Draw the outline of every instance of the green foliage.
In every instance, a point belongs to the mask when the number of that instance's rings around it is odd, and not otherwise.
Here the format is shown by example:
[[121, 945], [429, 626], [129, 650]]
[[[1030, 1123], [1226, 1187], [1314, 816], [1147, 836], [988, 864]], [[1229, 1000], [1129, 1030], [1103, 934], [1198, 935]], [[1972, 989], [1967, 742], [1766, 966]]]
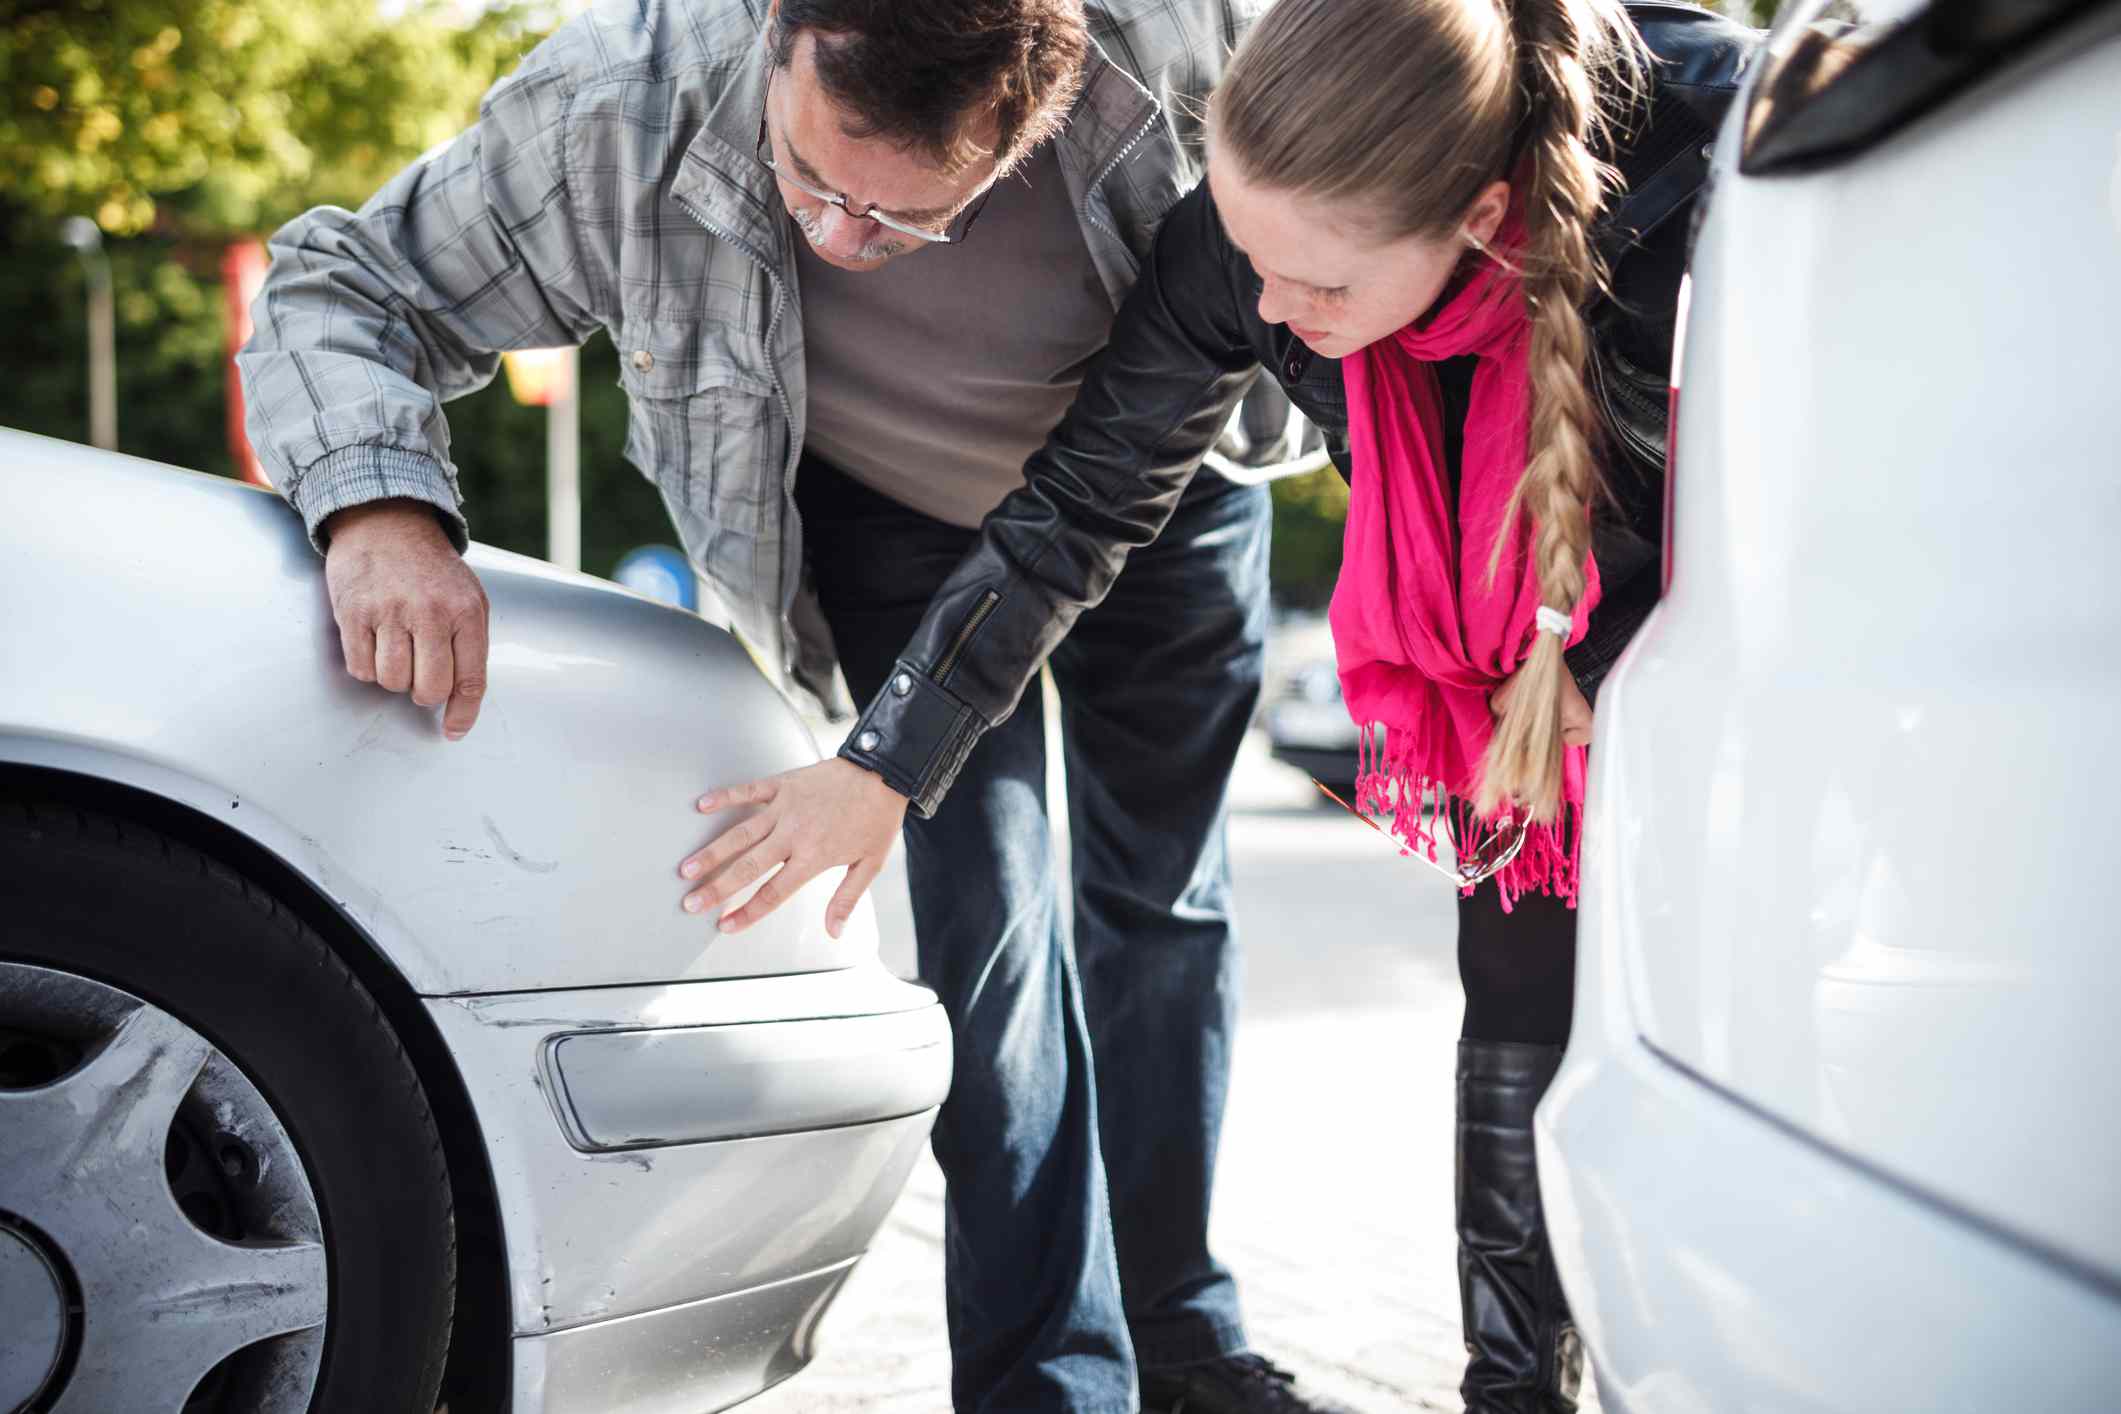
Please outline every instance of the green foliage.
[[1277, 599], [1294, 607], [1321, 608], [1328, 604], [1341, 565], [1343, 536], [1349, 489], [1337, 471], [1329, 467], [1307, 475], [1273, 483], [1274, 521], [1270, 574]]
[[[179, 259], [169, 241], [145, 240], [115, 244], [110, 253], [116, 306], [120, 434], [124, 450], [226, 474], [232, 470], [225, 448], [221, 357], [224, 339], [217, 271], [197, 272]], [[0, 306], [10, 332], [0, 384], [0, 424], [57, 437], [85, 440], [87, 433], [85, 282], [80, 266], [67, 248], [50, 241], [9, 251], [0, 262]]]
[[[128, 453], [216, 474], [235, 474], [226, 439], [224, 327], [218, 265], [197, 269], [173, 241], [146, 238], [114, 243], [111, 253], [116, 300], [120, 447]], [[0, 306], [12, 331], [0, 385], [0, 424], [60, 438], [85, 441], [87, 424], [83, 274], [70, 251], [49, 241], [0, 260]], [[545, 411], [517, 405], [500, 377], [487, 389], [447, 405], [466, 509], [476, 538], [520, 553], [544, 554]], [[582, 470], [584, 566], [607, 574], [624, 551], [643, 542], [675, 539], [654, 489], [622, 458], [626, 411], [615, 352], [601, 336], [582, 351]]]
[[1707, 0], [1709, 7], [1745, 23], [1764, 28], [1770, 25], [1782, 10], [1789, 7], [1793, 0]]
[[484, 89], [533, 42], [519, 5], [499, 6], [462, 25], [430, 1], [387, 23], [372, 5], [298, 0], [30, 0], [8, 7], [0, 32], [0, 202], [35, 220], [86, 213], [112, 235], [137, 235], [153, 226], [192, 233], [263, 231], [316, 203], [356, 204], [405, 162], [467, 124]]
[[[0, 311], [11, 331], [0, 372], [0, 425], [79, 440], [87, 430], [85, 283], [80, 263], [55, 237], [60, 217], [90, 214], [106, 232], [116, 298], [120, 445], [124, 451], [192, 469], [233, 475], [226, 431], [226, 329], [218, 260], [224, 240], [268, 231], [314, 204], [356, 206], [406, 163], [474, 120], [479, 96], [529, 48], [547, 17], [520, 4], [498, 4], [464, 24], [460, 7], [422, 3], [386, 22], [366, 0], [32, 0], [0, 9]], [[544, 552], [544, 411], [515, 405], [499, 378], [492, 387], [449, 405], [454, 451], [475, 536], [532, 555]], [[601, 339], [583, 352], [584, 566], [605, 573], [631, 545], [673, 537], [654, 491], [620, 457], [626, 414], [613, 351]]]
[[[58, 437], [86, 439], [84, 272], [55, 234], [61, 217], [91, 215], [106, 233], [116, 295], [120, 449], [194, 470], [233, 475], [226, 428], [226, 340], [219, 260], [225, 240], [265, 233], [314, 204], [356, 206], [407, 162], [469, 124], [481, 93], [517, 62], [552, 16], [519, 0], [502, 0], [465, 24], [462, 5], [416, 0], [408, 14], [384, 21], [370, 0], [0, 0], [0, 312], [11, 332], [0, 366], [0, 424]], [[452, 444], [474, 536], [534, 556], [544, 553], [544, 411], [515, 405], [499, 378], [489, 388], [448, 405]], [[655, 491], [622, 459], [626, 414], [614, 350], [600, 337], [583, 351], [581, 423], [584, 567], [605, 574], [632, 545], [675, 538]], [[1324, 603], [1337, 571], [1345, 491], [1333, 472], [1276, 486], [1276, 585], [1303, 603]]]
[[[506, 377], [498, 377], [486, 390], [446, 405], [471, 533], [484, 542], [542, 558], [545, 550], [545, 410], [516, 405], [506, 388]], [[677, 537], [655, 489], [622, 457], [627, 411], [616, 350], [601, 334], [581, 351], [581, 437], [582, 563], [587, 571], [607, 576], [625, 551], [648, 542], [674, 544]]]

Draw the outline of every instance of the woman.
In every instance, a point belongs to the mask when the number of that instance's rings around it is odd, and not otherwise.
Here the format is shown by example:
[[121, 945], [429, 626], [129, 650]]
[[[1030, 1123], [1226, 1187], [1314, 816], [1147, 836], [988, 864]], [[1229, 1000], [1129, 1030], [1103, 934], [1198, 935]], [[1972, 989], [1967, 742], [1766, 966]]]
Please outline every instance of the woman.
[[[932, 812], [982, 722], [1005, 718], [1042, 658], [1118, 573], [1128, 547], [1152, 539], [1254, 365], [1264, 365], [1322, 430], [1352, 485], [1346, 556], [1331, 612], [1346, 702], [1371, 741], [1361, 793], [1389, 810], [1408, 844], [1433, 849], [1421, 803], [1439, 790], [1463, 849], [1458, 956], [1467, 999], [1458, 1070], [1458, 1216], [1469, 1410], [1572, 1409], [1580, 1362], [1544, 1236], [1529, 1123], [1569, 1034], [1579, 814], [1595, 684], [1655, 602], [1662, 499], [1663, 388], [1690, 206], [1752, 32], [1683, 5], [1643, 5], [1635, 16], [1603, 0], [1281, 0], [1247, 36], [1207, 114], [1208, 182], [1178, 204], [1077, 403], [984, 531], [842, 753]], [[789, 835], [817, 840], [791, 871], [880, 857], [898, 822], [823, 799], [795, 777], [711, 796], [702, 808], [763, 801]], [[1612, 151], [1634, 189], [1622, 200], [1597, 151]]]
[[[1510, 854], [1463, 876], [1495, 875], [1460, 895], [1459, 958], [1466, 999], [1458, 1072], [1458, 1209], [1462, 1314], [1470, 1359], [1462, 1391], [1470, 1410], [1573, 1407], [1580, 1365], [1543, 1233], [1529, 1121], [1567, 1040], [1572, 997], [1577, 830], [1592, 712], [1563, 655], [1585, 636], [1602, 588], [1590, 541], [1603, 433], [1591, 386], [1585, 306], [1600, 277], [1591, 235], [1603, 202], [1604, 174], [1592, 151], [1604, 117], [1643, 83], [1638, 39], [1620, 7], [1595, 0], [1524, 0], [1510, 15], [1480, 0], [1286, 0], [1264, 19], [1215, 94], [1210, 123], [1210, 183], [1226, 232], [1260, 277], [1259, 319], [1284, 324], [1316, 354], [1342, 359], [1353, 475], [1345, 558], [1331, 614], [1344, 698], [1369, 741], [1383, 728], [1382, 755], [1367, 753], [1360, 794], [1390, 808], [1402, 839], [1433, 850], [1422, 803], [1440, 791], [1462, 847], [1476, 834], [1508, 838]], [[1383, 54], [1423, 81], [1392, 87]]]

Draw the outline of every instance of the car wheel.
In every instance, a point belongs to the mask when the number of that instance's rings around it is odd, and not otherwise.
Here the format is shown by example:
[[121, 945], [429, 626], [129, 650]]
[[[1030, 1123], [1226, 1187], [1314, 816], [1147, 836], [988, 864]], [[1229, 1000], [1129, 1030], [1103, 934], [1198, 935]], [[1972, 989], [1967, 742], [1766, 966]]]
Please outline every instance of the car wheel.
[[455, 1275], [454, 1228], [441, 1146], [419, 1079], [373, 999], [320, 938], [271, 896], [185, 845], [134, 824], [45, 803], [0, 803], [0, 1249], [0, 1410], [143, 1414], [424, 1414], [433, 1409], [448, 1344]]

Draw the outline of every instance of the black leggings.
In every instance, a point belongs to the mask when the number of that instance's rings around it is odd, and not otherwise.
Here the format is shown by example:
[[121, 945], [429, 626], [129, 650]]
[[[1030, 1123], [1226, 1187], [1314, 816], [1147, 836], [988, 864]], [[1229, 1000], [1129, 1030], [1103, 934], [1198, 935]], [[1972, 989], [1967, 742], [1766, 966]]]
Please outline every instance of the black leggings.
[[1502, 912], [1499, 889], [1491, 880], [1459, 900], [1458, 960], [1465, 1001], [1462, 1038], [1474, 1040], [1566, 1045], [1573, 1004], [1576, 912], [1555, 898], [1532, 894], [1518, 899], [1509, 914]]

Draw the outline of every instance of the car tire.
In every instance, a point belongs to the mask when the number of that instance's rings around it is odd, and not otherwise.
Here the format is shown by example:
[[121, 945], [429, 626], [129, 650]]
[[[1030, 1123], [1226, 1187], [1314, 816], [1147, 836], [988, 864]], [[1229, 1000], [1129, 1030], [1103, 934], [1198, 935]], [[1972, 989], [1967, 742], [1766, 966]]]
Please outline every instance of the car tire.
[[[455, 1286], [455, 1234], [447, 1169], [432, 1113], [418, 1075], [371, 995], [316, 932], [266, 891], [183, 843], [133, 823], [48, 802], [0, 801], [0, 972], [12, 966], [18, 1019], [36, 982], [48, 1013], [53, 995], [126, 996], [206, 1057], [199, 1085], [219, 1068], [276, 1119], [313, 1196], [318, 1242], [305, 1244], [312, 1298], [324, 1302], [301, 1372], [313, 1414], [430, 1414], [449, 1345]], [[195, 1414], [239, 1414], [304, 1407], [285, 1370], [246, 1379], [239, 1373], [244, 1356], [225, 1360], [186, 1397], [157, 1391], [155, 1404]], [[77, 1039], [71, 1061], [61, 1037], [50, 1084], [81, 1081], [98, 1043]], [[165, 1123], [168, 1173], [153, 1176], [192, 1214], [178, 1190], [177, 1157], [188, 1122], [180, 1116]], [[240, 1169], [249, 1147], [215, 1149], [231, 1183], [261, 1181]], [[67, 1407], [63, 1364], [32, 1407]], [[16, 1214], [25, 1244], [37, 1241], [37, 1213]], [[58, 1239], [48, 1238], [55, 1272], [69, 1261]], [[280, 1334], [246, 1347], [259, 1352], [289, 1338]], [[17, 1203], [50, 1202], [33, 1186]], [[171, 1096], [194, 1081], [167, 1080]], [[196, 1107], [202, 1092], [194, 1088], [181, 1103]], [[10, 999], [0, 994], [0, 1027]]]

